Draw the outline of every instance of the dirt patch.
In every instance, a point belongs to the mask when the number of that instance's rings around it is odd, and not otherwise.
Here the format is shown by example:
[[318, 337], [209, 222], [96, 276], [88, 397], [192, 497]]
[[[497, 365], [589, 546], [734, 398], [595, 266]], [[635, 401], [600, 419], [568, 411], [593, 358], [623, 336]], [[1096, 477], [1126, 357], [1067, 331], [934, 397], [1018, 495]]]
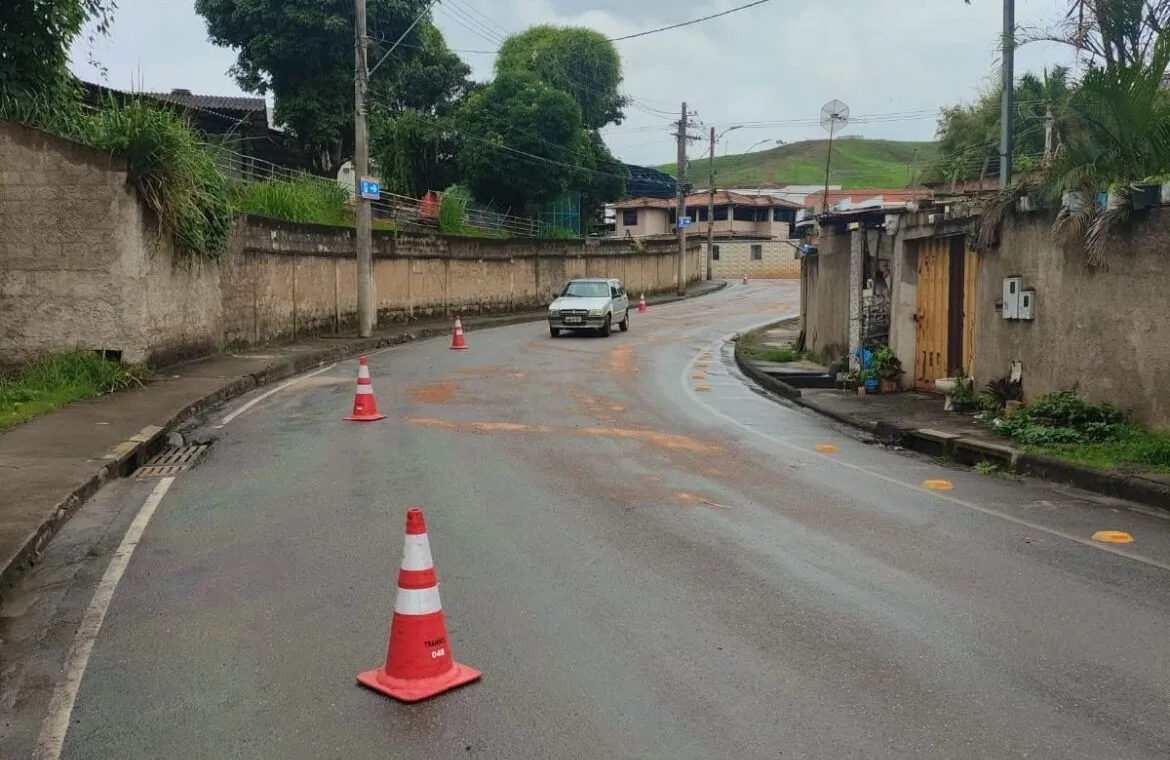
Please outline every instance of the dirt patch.
[[467, 433], [503, 433], [507, 432], [573, 435], [587, 437], [599, 437], [641, 441], [667, 450], [706, 454], [720, 453], [722, 449], [715, 445], [702, 442], [688, 436], [651, 430], [595, 427], [583, 428], [553, 428], [547, 426], [505, 422], [460, 422], [434, 418], [410, 417], [406, 419], [411, 424]]
[[638, 371], [633, 365], [633, 347], [629, 345], [621, 345], [611, 350], [609, 354], [608, 368], [612, 372], [618, 374], [631, 374]]
[[450, 403], [459, 389], [459, 382], [434, 382], [408, 387], [407, 392], [408, 397], [415, 403], [428, 404], [441, 404]]

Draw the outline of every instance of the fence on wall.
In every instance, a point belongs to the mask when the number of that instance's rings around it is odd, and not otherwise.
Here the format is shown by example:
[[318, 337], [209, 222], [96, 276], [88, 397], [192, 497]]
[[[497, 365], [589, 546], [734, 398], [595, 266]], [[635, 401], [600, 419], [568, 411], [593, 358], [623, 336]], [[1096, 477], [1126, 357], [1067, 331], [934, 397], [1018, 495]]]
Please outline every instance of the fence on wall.
[[[380, 200], [371, 202], [374, 219], [393, 221], [397, 228], [408, 230], [435, 230], [438, 223], [438, 215], [444, 201], [444, 194], [435, 191], [420, 199], [389, 193], [383, 189]], [[336, 186], [341, 184], [337, 180], [282, 166], [216, 145], [212, 145], [222, 170], [231, 177], [243, 182], [320, 182]], [[460, 198], [463, 226], [473, 231], [490, 235], [529, 237], [537, 237], [543, 224], [536, 220], [504, 214]], [[344, 189], [352, 194], [353, 188], [343, 184]]]

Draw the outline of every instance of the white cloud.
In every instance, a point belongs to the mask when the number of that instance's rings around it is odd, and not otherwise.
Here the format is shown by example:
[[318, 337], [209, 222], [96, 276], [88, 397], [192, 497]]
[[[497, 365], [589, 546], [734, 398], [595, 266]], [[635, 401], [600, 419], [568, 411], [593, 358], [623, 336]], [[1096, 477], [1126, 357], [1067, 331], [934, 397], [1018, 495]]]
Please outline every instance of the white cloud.
[[[849, 104], [855, 116], [929, 111], [974, 96], [994, 72], [998, 59], [1001, 4], [992, 0], [976, 0], [969, 7], [961, 0], [774, 0], [765, 5], [694, 26], [618, 43], [623, 62], [626, 92], [651, 110], [675, 113], [684, 99], [704, 124], [724, 126], [746, 122], [789, 122], [768, 128], [743, 129], [729, 134], [727, 147], [735, 153], [762, 139], [800, 140], [824, 135], [814, 123], [822, 103], [836, 97]], [[162, 9], [146, 0], [121, 0], [111, 40], [102, 42], [95, 52], [110, 71], [110, 85], [160, 90], [183, 86], [197, 92], [228, 94], [240, 91], [226, 73], [235, 54], [207, 43], [205, 26], [188, 1]], [[456, 50], [494, 50], [504, 35], [540, 23], [588, 26], [617, 37], [743, 5], [744, 0], [492, 0], [444, 0], [434, 18]], [[675, 151], [668, 116], [631, 108], [626, 124], [606, 131], [610, 146], [625, 160], [642, 163], [672, 162]], [[929, 116], [853, 125], [848, 132], [874, 138], [931, 140], [936, 122]], [[1065, 0], [1018, 0], [1017, 20], [1021, 26], [1038, 26], [1057, 18]], [[1017, 58], [1017, 73], [1070, 60], [1064, 49], [1036, 44], [1022, 48]], [[491, 78], [492, 56], [463, 52], [478, 79]], [[75, 54], [75, 69], [89, 77], [83, 46]]]

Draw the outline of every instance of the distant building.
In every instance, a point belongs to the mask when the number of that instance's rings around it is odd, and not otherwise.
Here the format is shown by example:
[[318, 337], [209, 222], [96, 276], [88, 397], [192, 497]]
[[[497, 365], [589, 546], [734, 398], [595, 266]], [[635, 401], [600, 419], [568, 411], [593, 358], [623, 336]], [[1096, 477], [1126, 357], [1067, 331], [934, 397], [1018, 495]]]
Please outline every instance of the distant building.
[[[800, 268], [795, 242], [789, 242], [800, 205], [768, 194], [746, 195], [719, 189], [715, 195], [714, 213], [710, 227], [714, 242], [709, 253], [714, 278], [736, 278], [746, 275], [753, 278], [793, 278], [799, 276]], [[614, 235], [622, 237], [660, 239], [676, 236], [676, 200], [668, 198], [635, 198], [615, 204]], [[710, 197], [708, 193], [698, 193], [686, 196], [686, 215], [692, 221], [686, 228], [686, 235], [706, 240], [708, 233], [708, 212]]]

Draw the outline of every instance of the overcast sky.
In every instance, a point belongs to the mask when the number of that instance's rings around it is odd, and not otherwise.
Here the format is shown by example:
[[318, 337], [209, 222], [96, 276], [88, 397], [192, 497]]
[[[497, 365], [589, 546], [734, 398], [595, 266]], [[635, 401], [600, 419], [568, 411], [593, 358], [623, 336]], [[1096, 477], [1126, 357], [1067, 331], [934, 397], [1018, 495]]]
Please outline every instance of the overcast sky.
[[[617, 43], [623, 62], [625, 92], [635, 100], [623, 125], [605, 130], [607, 142], [620, 158], [633, 163], [656, 164], [675, 160], [670, 123], [684, 99], [705, 127], [754, 123], [727, 135], [719, 151], [763, 150], [778, 139], [788, 142], [824, 136], [816, 121], [822, 105], [834, 97], [848, 104], [855, 119], [845, 133], [872, 138], [932, 140], [939, 106], [974, 98], [997, 67], [1002, 4], [996, 0], [975, 0], [971, 7], [958, 0], [772, 0], [763, 5], [694, 26]], [[107, 69], [109, 86], [159, 91], [182, 87], [201, 94], [239, 94], [239, 88], [226, 73], [236, 54], [209, 44], [203, 20], [193, 10], [194, 0], [119, 0], [111, 36], [92, 47], [82, 40], [74, 51], [74, 70], [85, 79], [99, 76], [87, 62], [91, 54]], [[433, 16], [449, 43], [472, 67], [477, 80], [491, 77], [494, 50], [505, 35], [539, 23], [589, 26], [615, 38], [744, 5], [748, 0], [441, 0]], [[1017, 23], [1025, 27], [1043, 26], [1056, 18], [1067, 0], [1017, 0]], [[1070, 61], [1066, 50], [1050, 45], [1031, 44], [1017, 54], [1017, 73]], [[692, 156], [705, 149], [694, 145]]]

